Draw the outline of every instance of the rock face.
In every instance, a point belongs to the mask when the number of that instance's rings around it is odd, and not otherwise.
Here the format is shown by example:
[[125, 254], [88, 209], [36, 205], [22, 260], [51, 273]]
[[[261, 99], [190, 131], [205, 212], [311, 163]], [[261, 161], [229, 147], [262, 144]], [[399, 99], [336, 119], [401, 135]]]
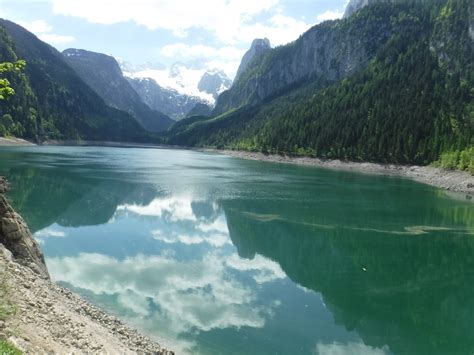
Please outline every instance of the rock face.
[[146, 130], [157, 132], [166, 130], [173, 122], [169, 117], [159, 111], [153, 110], [145, 104], [123, 75], [118, 63], [113, 57], [104, 54], [78, 49], [67, 49], [62, 53], [66, 62], [74, 69], [79, 76], [84, 81], [110, 106], [127, 112], [137, 119]]
[[389, 2], [393, 0], [351, 0], [348, 4], [345, 10], [345, 12], [343, 18], [347, 18], [351, 16], [358, 11], [364, 7], [371, 4], [376, 3], [385, 2]]
[[221, 93], [229, 88], [232, 84], [232, 82], [223, 71], [216, 71], [212, 72], [205, 72], [198, 84], [199, 91], [207, 93], [212, 95], [216, 99]]
[[336, 82], [349, 76], [366, 65], [375, 54], [377, 49], [385, 43], [393, 32], [397, 30], [385, 22], [376, 20], [366, 24], [364, 19], [358, 17], [339, 21], [328, 21], [313, 27], [294, 42], [284, 46], [266, 50], [260, 60], [252, 60], [245, 70], [245, 75], [241, 75], [234, 83], [231, 89], [223, 93], [218, 99], [214, 114], [220, 114], [247, 104], [254, 104], [283, 93], [292, 87], [301, 85], [310, 80], [318, 80], [322, 82]]
[[266, 38], [262, 39], [255, 39], [252, 43], [251, 47], [245, 54], [242, 59], [235, 78], [234, 81], [237, 81], [240, 77], [246, 70], [254, 58], [266, 52], [271, 49], [271, 45], [269, 39]]
[[134, 78], [128, 77], [126, 78], [145, 104], [146, 103], [151, 109], [159, 110], [170, 117], [175, 120], [179, 120], [185, 117], [193, 107], [202, 100], [198, 97], [182, 94], [172, 89], [162, 87], [154, 80], [150, 78]]
[[15, 260], [21, 264], [29, 267], [36, 273], [45, 278], [49, 278], [49, 274], [46, 267], [43, 255], [37, 243], [31, 234], [26, 224], [20, 215], [15, 212], [6, 199], [4, 195], [7, 190], [7, 183], [5, 179], [0, 177], [0, 242], [6, 249], [10, 251]]

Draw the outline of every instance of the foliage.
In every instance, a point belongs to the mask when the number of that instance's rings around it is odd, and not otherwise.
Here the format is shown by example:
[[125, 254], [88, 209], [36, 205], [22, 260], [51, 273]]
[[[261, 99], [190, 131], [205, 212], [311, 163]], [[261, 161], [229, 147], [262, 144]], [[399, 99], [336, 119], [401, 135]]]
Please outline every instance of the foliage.
[[471, 147], [464, 150], [460, 151], [459, 150], [448, 152], [443, 153], [438, 161], [434, 165], [442, 168], [452, 170], [456, 169], [468, 171], [474, 176], [474, 147]]
[[[20, 72], [24, 67], [26, 63], [22, 60], [13, 63], [9, 62], [0, 63], [0, 74], [12, 72]], [[4, 78], [0, 78], [0, 101], [14, 95], [14, 89], [10, 85], [9, 79]]]
[[8, 296], [9, 294], [9, 288], [6, 277], [6, 273], [3, 274], [0, 280], [0, 321], [4, 321], [8, 319], [12, 316], [16, 314], [17, 310], [16, 305], [11, 302]]
[[214, 118], [184, 121], [173, 127], [168, 138], [168, 143], [244, 150], [383, 162], [427, 164], [438, 159], [443, 152], [467, 149], [474, 144], [474, 88], [473, 45], [468, 33], [468, 0], [450, 0], [443, 2], [423, 2], [407, 5], [387, 4], [367, 7], [356, 15], [357, 20], [340, 20], [338, 26], [348, 26], [352, 32], [370, 34], [363, 27], [372, 22], [389, 22], [398, 29], [379, 47], [373, 49], [375, 55], [366, 67], [349, 77], [334, 83], [321, 78], [315, 78], [297, 87], [290, 87], [278, 97], [252, 105], [247, 105]]

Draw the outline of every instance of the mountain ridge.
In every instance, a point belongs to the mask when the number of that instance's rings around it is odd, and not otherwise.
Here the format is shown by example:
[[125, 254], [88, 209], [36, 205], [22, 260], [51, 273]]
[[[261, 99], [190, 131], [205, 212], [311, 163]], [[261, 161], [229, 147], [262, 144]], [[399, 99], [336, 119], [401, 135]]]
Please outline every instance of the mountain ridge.
[[[469, 9], [473, 6], [466, 0], [416, 1], [379, 2], [361, 8], [356, 15], [341, 20], [325, 22], [312, 28], [293, 43], [270, 51], [262, 59], [251, 65], [231, 89], [220, 96], [213, 118], [195, 117], [171, 128], [167, 141], [173, 144], [315, 156], [325, 158], [409, 164], [427, 164], [438, 159], [443, 152], [467, 149], [474, 144], [474, 102], [471, 90], [474, 86], [473, 59], [473, 44], [469, 34], [471, 19]], [[315, 62], [300, 65], [317, 69], [310, 75], [292, 76], [291, 67], [285, 75], [284, 63], [291, 63], [293, 58], [304, 60], [312, 55]], [[474, 157], [464, 154], [463, 168], [470, 164], [474, 167]], [[337, 59], [337, 53], [356, 54], [356, 58]], [[342, 45], [335, 40], [338, 34], [351, 41]], [[321, 43], [335, 43], [337, 51], [333, 48], [322, 48]], [[365, 50], [350, 47], [364, 44]], [[278, 80], [286, 75], [290, 75], [289, 81]], [[321, 36], [325, 41], [314, 41], [315, 36]], [[312, 67], [319, 62], [321, 67]]]
[[137, 119], [142, 125], [146, 129], [153, 132], [158, 132], [166, 130], [173, 123], [171, 119], [161, 112], [151, 110], [141, 99], [137, 93], [130, 84], [124, 77], [118, 63], [114, 57], [104, 54], [81, 49], [68, 48], [62, 52], [65, 60], [88, 85], [105, 101], [108, 106], [127, 112]]
[[11, 21], [0, 19], [0, 56], [2, 61], [14, 61], [18, 59], [24, 59], [27, 64], [24, 72], [17, 75], [11, 74], [8, 78], [16, 89], [16, 94], [8, 100], [0, 101], [0, 113], [9, 120], [10, 131], [13, 135], [40, 142], [49, 139], [54, 139], [130, 141], [147, 141], [151, 139], [149, 135], [138, 123], [133, 117], [124, 112], [108, 107], [105, 103], [75, 72], [64, 60], [60, 52], [51, 46], [43, 42], [27, 30]]

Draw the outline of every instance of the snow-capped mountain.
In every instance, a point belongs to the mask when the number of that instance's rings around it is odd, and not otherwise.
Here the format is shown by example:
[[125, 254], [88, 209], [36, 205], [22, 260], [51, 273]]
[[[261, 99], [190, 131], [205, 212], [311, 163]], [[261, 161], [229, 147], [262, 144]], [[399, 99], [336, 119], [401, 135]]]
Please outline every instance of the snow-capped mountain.
[[179, 120], [187, 116], [194, 108], [198, 104], [204, 104], [204, 101], [198, 97], [181, 94], [174, 89], [164, 88], [158, 85], [155, 80], [148, 78], [133, 78], [127, 77], [127, 79], [133, 88], [144, 102], [151, 108], [156, 110], [160, 110], [175, 120]]
[[154, 80], [157, 84], [163, 88], [173, 90], [180, 94], [196, 98], [212, 106], [215, 104], [218, 95], [229, 88], [233, 82], [228, 78], [224, 72], [217, 70], [211, 70], [200, 68], [190, 67], [182, 63], [175, 63], [169, 69], [153, 67], [136, 66], [132, 66], [122, 61], [121, 65], [124, 75], [132, 79], [144, 79], [149, 78]]
[[209, 71], [205, 72], [198, 84], [198, 88], [200, 92], [204, 92], [212, 95], [215, 101], [219, 95], [224, 91], [230, 88], [232, 82], [223, 71], [219, 70]]

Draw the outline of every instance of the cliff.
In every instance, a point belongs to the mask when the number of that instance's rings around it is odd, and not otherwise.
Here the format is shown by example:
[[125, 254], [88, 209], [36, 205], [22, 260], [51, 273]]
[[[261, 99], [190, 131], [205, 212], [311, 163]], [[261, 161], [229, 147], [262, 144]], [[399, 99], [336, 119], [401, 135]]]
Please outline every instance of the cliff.
[[47, 270], [43, 255], [38, 244], [34, 239], [25, 222], [20, 215], [15, 212], [8, 202], [4, 194], [8, 191], [8, 185], [5, 178], [0, 177], [0, 244], [10, 252], [15, 261], [22, 265], [26, 266], [45, 279], [49, 279], [49, 274]]

